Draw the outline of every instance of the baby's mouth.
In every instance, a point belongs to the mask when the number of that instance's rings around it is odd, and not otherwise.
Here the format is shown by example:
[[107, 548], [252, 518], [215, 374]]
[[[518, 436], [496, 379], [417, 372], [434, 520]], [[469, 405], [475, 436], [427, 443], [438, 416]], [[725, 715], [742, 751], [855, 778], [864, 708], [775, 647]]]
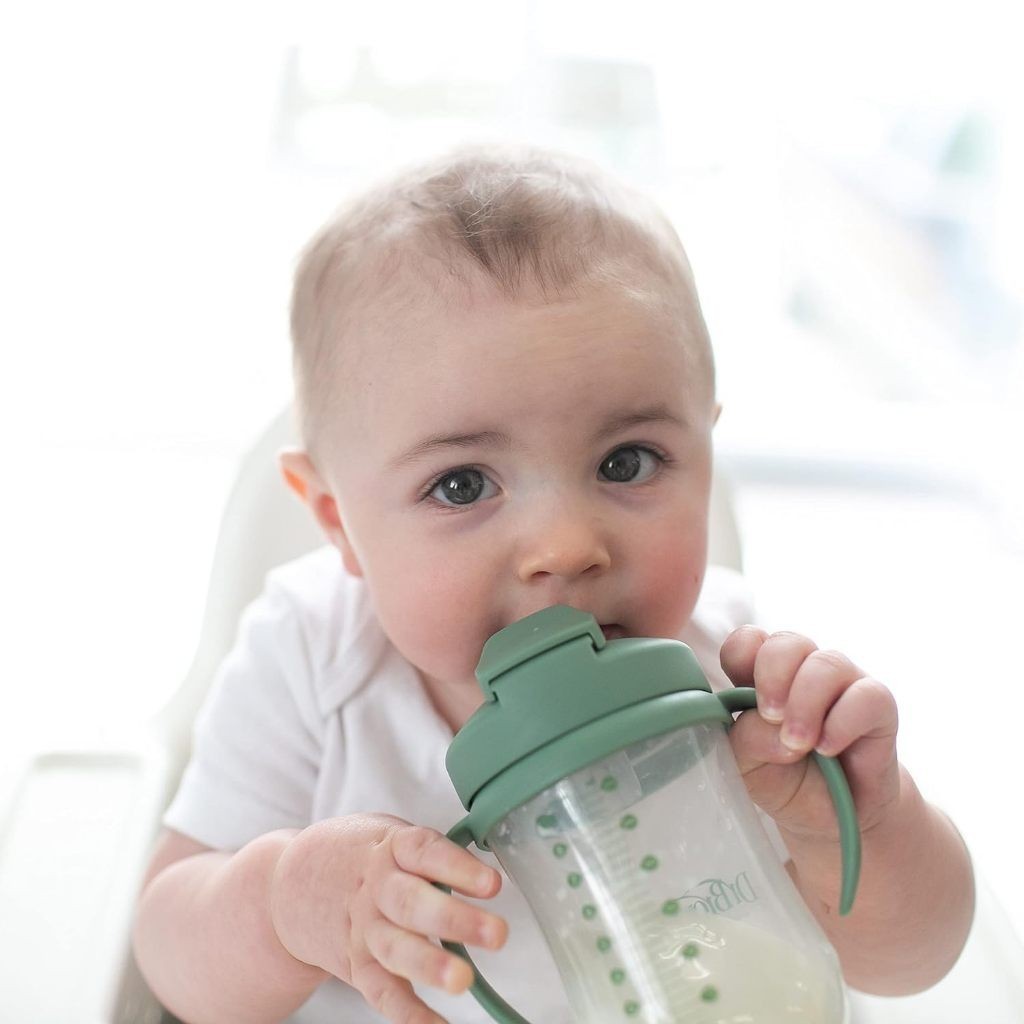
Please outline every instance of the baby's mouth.
[[623, 627], [616, 623], [611, 624], [601, 624], [600, 627], [607, 641], [623, 638], [627, 635]]

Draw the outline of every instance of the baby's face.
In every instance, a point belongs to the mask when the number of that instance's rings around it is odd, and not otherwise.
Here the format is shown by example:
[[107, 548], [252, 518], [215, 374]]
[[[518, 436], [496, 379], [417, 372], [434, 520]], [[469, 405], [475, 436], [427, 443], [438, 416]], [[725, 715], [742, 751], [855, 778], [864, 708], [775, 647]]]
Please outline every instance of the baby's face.
[[345, 342], [357, 346], [343, 387], [346, 406], [326, 476], [333, 481], [344, 533], [341, 545], [349, 569], [364, 576], [385, 632], [435, 692], [478, 694], [473, 673], [484, 643], [494, 632], [539, 609], [561, 603], [592, 613], [609, 636], [676, 636], [691, 616], [704, 575], [714, 399], [680, 315], [649, 296], [606, 287], [554, 305], [531, 307], [492, 300], [445, 310], [439, 302], [390, 325], [385, 315]]

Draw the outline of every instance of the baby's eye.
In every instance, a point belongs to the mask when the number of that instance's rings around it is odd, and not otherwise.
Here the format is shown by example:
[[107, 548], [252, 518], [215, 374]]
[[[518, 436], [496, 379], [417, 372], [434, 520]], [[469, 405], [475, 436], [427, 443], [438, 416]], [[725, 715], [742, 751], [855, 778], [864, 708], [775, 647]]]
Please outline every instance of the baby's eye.
[[427, 494], [442, 504], [452, 506], [463, 506], [472, 504], [482, 498], [492, 497], [497, 491], [496, 486], [478, 469], [464, 468], [449, 472], [439, 478]]
[[624, 446], [615, 450], [603, 460], [599, 468], [599, 475], [612, 482], [622, 483], [629, 482], [641, 482], [649, 478], [657, 469], [662, 460], [658, 454], [646, 448], [637, 446]]

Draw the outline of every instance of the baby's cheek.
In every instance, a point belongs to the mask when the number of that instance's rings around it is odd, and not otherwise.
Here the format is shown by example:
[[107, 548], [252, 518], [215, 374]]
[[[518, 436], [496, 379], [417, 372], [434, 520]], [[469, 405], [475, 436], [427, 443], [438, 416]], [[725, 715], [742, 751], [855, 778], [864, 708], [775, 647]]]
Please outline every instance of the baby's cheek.
[[686, 625], [696, 604], [704, 576], [706, 541], [697, 537], [691, 544], [681, 544], [678, 534], [670, 534], [646, 548], [640, 561], [637, 592], [650, 626], [649, 632], [655, 635], [674, 636]]
[[422, 587], [415, 580], [407, 579], [405, 586], [390, 588], [388, 608], [381, 608], [381, 619], [393, 643], [417, 667], [435, 677], [452, 681], [465, 678], [472, 679], [485, 637], [479, 634], [487, 629], [481, 622], [488, 608], [484, 594], [475, 592], [466, 574], [451, 573], [450, 566], [438, 566], [424, 574]]

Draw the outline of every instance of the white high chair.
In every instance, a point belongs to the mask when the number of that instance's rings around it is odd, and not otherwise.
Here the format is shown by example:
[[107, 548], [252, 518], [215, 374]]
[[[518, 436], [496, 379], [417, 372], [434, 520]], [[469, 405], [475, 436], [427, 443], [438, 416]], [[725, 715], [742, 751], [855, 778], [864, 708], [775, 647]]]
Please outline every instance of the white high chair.
[[[136, 741], [107, 749], [47, 751], [31, 756], [6, 794], [0, 789], [0, 1020], [30, 1024], [164, 1024], [175, 1019], [161, 1010], [142, 979], [130, 953], [130, 931], [135, 899], [160, 822], [188, 757], [192, 722], [218, 666], [231, 645], [241, 611], [260, 592], [267, 570], [324, 543], [310, 515], [280, 482], [274, 453], [294, 440], [290, 409], [277, 417], [244, 458], [224, 513], [216, 548], [198, 649], [181, 688]], [[993, 1024], [1024, 1022], [1024, 990], [1019, 973], [1024, 950], [990, 892], [980, 884], [978, 915], [967, 950], [949, 977], [927, 993], [899, 1000], [855, 996], [851, 1024], [960, 1024], [967, 1017]], [[711, 507], [710, 562], [741, 569], [741, 548], [730, 492], [717, 472]]]

